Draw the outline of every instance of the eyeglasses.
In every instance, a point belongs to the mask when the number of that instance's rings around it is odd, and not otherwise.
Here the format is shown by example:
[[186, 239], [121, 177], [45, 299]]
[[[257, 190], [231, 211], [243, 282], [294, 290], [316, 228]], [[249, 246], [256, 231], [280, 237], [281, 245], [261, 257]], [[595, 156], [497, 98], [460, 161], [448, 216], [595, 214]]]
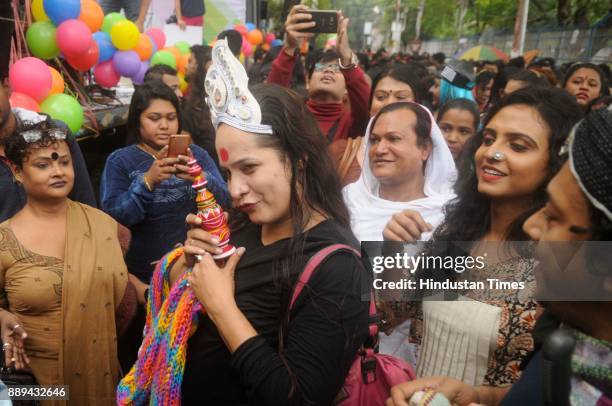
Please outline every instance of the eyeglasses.
[[336, 73], [340, 72], [340, 68], [339, 64], [335, 63], [328, 64], [328, 63], [319, 62], [315, 64], [314, 70], [317, 72], [323, 72], [327, 70], [331, 70], [332, 72]]

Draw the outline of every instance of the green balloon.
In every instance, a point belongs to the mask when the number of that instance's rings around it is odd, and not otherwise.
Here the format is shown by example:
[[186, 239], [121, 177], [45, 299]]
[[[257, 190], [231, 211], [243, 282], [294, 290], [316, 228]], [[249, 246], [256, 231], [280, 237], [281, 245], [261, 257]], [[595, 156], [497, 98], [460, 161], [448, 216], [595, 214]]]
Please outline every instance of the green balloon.
[[32, 24], [28, 29], [26, 35], [26, 40], [29, 48], [33, 55], [42, 59], [52, 59], [59, 55], [60, 51], [56, 41], [56, 27], [49, 21], [40, 21]]
[[176, 61], [174, 55], [168, 51], [157, 51], [151, 59], [150, 65], [152, 66], [160, 64], [164, 64], [176, 69]]
[[111, 33], [111, 31], [114, 25], [118, 22], [126, 19], [122, 14], [115, 12], [111, 12], [104, 17], [102, 28], [102, 31], [107, 33], [109, 36]]
[[181, 54], [187, 54], [191, 52], [191, 45], [185, 41], [180, 41], [174, 44], [174, 46], [179, 50]]
[[66, 94], [53, 94], [45, 99], [40, 106], [41, 112], [46, 113], [54, 119], [62, 121], [68, 126], [73, 133], [78, 132], [82, 125], [84, 120], [83, 108], [76, 99]]

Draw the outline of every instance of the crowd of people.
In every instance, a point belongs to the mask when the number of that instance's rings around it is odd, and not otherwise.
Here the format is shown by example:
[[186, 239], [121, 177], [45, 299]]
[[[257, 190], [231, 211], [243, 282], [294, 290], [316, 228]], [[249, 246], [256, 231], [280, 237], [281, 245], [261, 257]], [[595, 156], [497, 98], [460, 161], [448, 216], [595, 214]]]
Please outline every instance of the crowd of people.
[[[383, 398], [367, 404], [408, 405], [425, 392], [436, 392], [438, 404], [533, 405], [544, 403], [545, 341], [559, 330], [568, 331], [575, 343], [568, 360], [567, 381], [553, 382], [566, 396], [546, 404], [612, 405], [612, 274], [607, 263], [583, 259], [578, 270], [561, 276], [552, 271], [569, 265], [557, 256], [524, 257], [512, 242], [532, 242], [536, 248], [549, 241], [610, 241], [612, 234], [612, 119], [609, 66], [582, 62], [558, 66], [552, 58], [467, 62], [436, 55], [353, 52], [348, 41], [349, 20], [338, 13], [338, 40], [331, 49], [301, 51], [314, 34], [303, 31], [313, 26], [307, 6], [297, 5], [286, 16], [284, 44], [266, 51], [259, 49], [245, 68], [238, 62], [241, 34], [223, 31], [214, 47], [194, 45], [185, 75], [190, 89], [182, 94], [176, 70], [164, 65], [153, 66], [132, 96], [127, 125], [127, 145], [108, 156], [100, 182], [99, 202], [95, 199], [86, 164], [75, 137], [64, 124], [32, 111], [9, 108], [9, 89], [0, 89], [0, 324], [5, 366], [30, 373], [39, 385], [70, 385], [70, 404], [141, 404], [158, 399], [163, 383], [143, 377], [116, 385], [149, 350], [143, 344], [143, 328], [155, 322], [151, 301], [169, 294], [179, 283], [204, 308], [188, 330], [186, 345], [165, 350], [174, 369], [164, 384], [177, 386], [178, 403], [232, 405], [343, 404], [343, 385], [358, 353], [365, 344], [404, 360], [418, 377], [390, 388]], [[371, 277], [359, 256], [349, 248], [331, 253], [303, 287], [300, 276], [307, 263], [324, 248], [339, 244], [359, 250], [362, 241], [462, 242], [469, 255], [478, 256], [490, 242], [504, 247], [504, 254], [486, 264], [486, 275], [518, 279], [534, 289], [504, 300], [377, 301], [380, 334], [375, 345], [369, 342]], [[225, 261], [212, 260], [221, 250], [218, 236], [203, 229], [194, 191], [194, 161], [204, 170], [207, 187], [228, 216], [231, 244], [239, 248]], [[555, 289], [552, 280], [562, 277], [592, 290], [599, 301], [538, 301], [536, 293]], [[183, 155], [168, 154], [171, 135], [188, 134], [192, 142]], [[450, 244], [440, 244], [435, 255], [459, 256]], [[163, 271], [164, 289], [151, 283]]]

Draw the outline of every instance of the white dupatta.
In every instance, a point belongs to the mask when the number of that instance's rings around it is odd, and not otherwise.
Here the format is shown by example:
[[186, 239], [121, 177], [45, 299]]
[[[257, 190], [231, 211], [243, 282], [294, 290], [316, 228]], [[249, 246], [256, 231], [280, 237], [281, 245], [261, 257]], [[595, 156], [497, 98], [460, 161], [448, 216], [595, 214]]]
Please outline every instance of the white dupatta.
[[[351, 228], [359, 241], [382, 241], [384, 228], [394, 214], [407, 209], [419, 212], [425, 221], [431, 224], [435, 229], [443, 220], [442, 208], [450, 199], [454, 198], [453, 186], [457, 177], [457, 173], [453, 157], [439, 128], [428, 109], [420, 105], [427, 112], [431, 121], [431, 128], [430, 135], [433, 147], [431, 154], [426, 163], [425, 170], [424, 198], [406, 202], [396, 202], [383, 199], [379, 197], [379, 189], [380, 183], [372, 173], [368, 156], [370, 145], [369, 140], [372, 129], [373, 117], [370, 121], [364, 139], [365, 147], [362, 171], [359, 179], [354, 183], [347, 185], [343, 190], [344, 199], [350, 212], [351, 218]], [[421, 235], [421, 240], [428, 240], [433, 233], [429, 232]]]

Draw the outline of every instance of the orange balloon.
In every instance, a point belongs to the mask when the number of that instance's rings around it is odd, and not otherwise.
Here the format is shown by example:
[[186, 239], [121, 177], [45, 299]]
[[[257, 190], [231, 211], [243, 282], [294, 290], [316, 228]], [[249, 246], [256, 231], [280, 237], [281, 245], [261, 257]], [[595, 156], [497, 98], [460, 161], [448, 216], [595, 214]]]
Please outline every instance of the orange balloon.
[[169, 52], [173, 54], [177, 63], [177, 65], [180, 59], [181, 55], [181, 54], [179, 49], [173, 46], [169, 47], [162, 49]]
[[266, 43], [262, 45], [262, 49], [265, 51], [269, 51], [270, 49], [270, 44], [268, 43]]
[[80, 15], [78, 19], [85, 23], [90, 29], [93, 32], [99, 31], [103, 24], [104, 16], [103, 10], [97, 2], [93, 0], [81, 0], [81, 10]]
[[263, 41], [263, 35], [259, 29], [254, 29], [247, 33], [247, 39], [252, 45], [256, 46], [262, 43]]
[[49, 69], [51, 73], [52, 77], [52, 85], [51, 90], [49, 94], [55, 94], [64, 93], [65, 83], [63, 78], [59, 72], [54, 68], [50, 66], [49, 65]]
[[133, 49], [140, 57], [141, 61], [145, 61], [151, 58], [153, 51], [153, 45], [152, 41], [148, 35], [141, 33], [137, 44]]
[[189, 61], [189, 58], [191, 54], [183, 54], [177, 62], [177, 70], [184, 73]]

